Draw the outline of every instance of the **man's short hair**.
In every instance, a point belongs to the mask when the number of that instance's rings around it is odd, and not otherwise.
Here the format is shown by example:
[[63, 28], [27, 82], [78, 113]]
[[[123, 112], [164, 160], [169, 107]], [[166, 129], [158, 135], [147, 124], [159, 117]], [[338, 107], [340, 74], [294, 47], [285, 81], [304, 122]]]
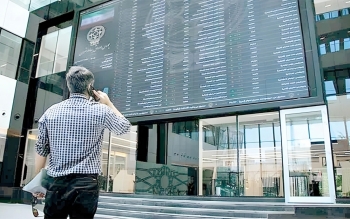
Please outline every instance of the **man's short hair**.
[[72, 66], [67, 73], [66, 76], [67, 85], [70, 92], [71, 93], [80, 93], [82, 94], [87, 92], [89, 85], [93, 83], [94, 81], [94, 76], [92, 72], [85, 68], [80, 66]]

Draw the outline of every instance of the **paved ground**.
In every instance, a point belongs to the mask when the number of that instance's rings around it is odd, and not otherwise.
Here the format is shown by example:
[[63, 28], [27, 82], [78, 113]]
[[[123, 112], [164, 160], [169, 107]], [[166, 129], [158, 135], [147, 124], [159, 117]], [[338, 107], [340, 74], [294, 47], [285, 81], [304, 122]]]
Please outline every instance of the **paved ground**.
[[[0, 219], [32, 219], [39, 218], [43, 219], [45, 217], [44, 216], [43, 212], [39, 211], [39, 215], [38, 217], [34, 217], [32, 213], [32, 210], [31, 205], [17, 204], [12, 204], [0, 203]], [[110, 217], [96, 214], [95, 217], [97, 219], [102, 219], [113, 218], [117, 218], [115, 217]]]
[[[34, 219], [36, 218], [41, 219], [45, 218], [43, 212], [39, 211], [39, 216], [35, 218], [32, 214], [32, 210], [31, 205], [18, 204], [14, 204], [0, 203], [0, 219]], [[97, 219], [138, 219], [131, 217], [111, 216], [96, 214], [94, 218]]]
[[[32, 209], [30, 205], [18, 204], [12, 204], [0, 203], [0, 218], [3, 219], [33, 219], [35, 218], [32, 213]], [[43, 213], [41, 212], [39, 212], [39, 217], [36, 218], [43, 218]]]

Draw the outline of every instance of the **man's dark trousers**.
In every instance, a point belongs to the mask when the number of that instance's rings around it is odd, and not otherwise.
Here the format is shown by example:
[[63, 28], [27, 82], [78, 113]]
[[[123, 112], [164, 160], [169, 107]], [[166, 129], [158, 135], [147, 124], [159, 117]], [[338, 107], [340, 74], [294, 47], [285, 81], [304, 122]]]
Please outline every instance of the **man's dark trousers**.
[[98, 180], [97, 179], [98, 175], [72, 174], [71, 175], [60, 177], [55, 178], [49, 177], [46, 183], [47, 192], [45, 198], [45, 205], [44, 209], [45, 219], [65, 219], [69, 216], [72, 219], [93, 219], [97, 209], [99, 192]]

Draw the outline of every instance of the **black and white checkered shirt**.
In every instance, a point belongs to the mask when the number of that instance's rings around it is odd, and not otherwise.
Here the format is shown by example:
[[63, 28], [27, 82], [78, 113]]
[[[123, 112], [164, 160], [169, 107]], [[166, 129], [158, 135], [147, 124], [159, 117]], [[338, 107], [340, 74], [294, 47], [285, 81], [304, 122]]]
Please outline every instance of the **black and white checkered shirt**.
[[72, 174], [101, 174], [101, 160], [102, 142], [105, 128], [118, 135], [125, 134], [129, 132], [131, 125], [129, 121], [123, 117], [118, 116], [106, 105], [90, 101], [83, 94], [71, 94], [70, 98], [49, 108], [39, 120], [38, 132], [38, 140], [34, 148], [38, 154], [45, 157], [50, 154], [49, 158], [48, 175], [52, 177], [57, 177]]

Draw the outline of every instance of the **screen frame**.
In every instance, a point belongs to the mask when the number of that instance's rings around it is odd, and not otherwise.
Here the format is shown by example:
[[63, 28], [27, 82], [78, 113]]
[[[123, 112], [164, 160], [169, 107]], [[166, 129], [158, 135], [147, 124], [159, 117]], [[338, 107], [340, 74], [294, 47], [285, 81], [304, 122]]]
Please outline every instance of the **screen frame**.
[[[324, 87], [323, 80], [323, 73], [319, 57], [319, 49], [317, 45], [317, 39], [315, 15], [315, 11], [313, 1], [307, 0], [297, 0], [298, 3], [304, 49], [303, 53], [304, 53], [307, 75], [307, 80], [309, 88], [309, 96], [304, 98], [283, 100], [248, 104], [205, 109], [158, 114], [142, 116], [128, 117], [131, 123], [141, 123], [155, 121], [167, 121], [188, 118], [203, 118], [236, 114], [241, 114], [246, 112], [276, 110], [300, 107], [313, 106], [325, 104], [325, 96], [323, 91]], [[112, 1], [108, 0], [89, 5], [76, 10], [74, 15], [72, 31], [72, 39], [70, 43], [70, 52], [68, 58], [67, 70], [73, 65], [76, 45], [76, 41], [81, 20], [80, 16], [84, 13], [97, 10], [111, 4], [118, 2], [119, 0]]]

